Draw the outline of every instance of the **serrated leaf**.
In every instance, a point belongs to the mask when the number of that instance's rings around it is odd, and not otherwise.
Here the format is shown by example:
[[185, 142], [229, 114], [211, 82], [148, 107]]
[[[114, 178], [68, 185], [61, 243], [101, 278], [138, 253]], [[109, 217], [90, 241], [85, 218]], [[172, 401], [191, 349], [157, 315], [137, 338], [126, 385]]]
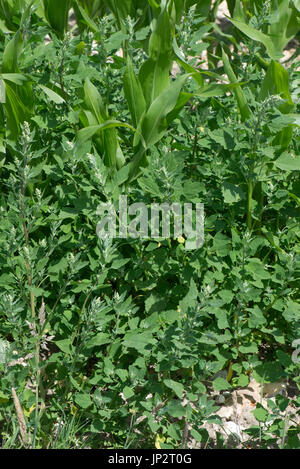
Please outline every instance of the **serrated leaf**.
[[227, 380], [221, 377], [217, 377], [213, 382], [213, 386], [214, 390], [218, 391], [227, 390], [231, 389], [232, 387], [227, 381]]
[[290, 152], [284, 152], [278, 159], [274, 161], [275, 166], [276, 166], [280, 169], [287, 171], [299, 171], [300, 169], [300, 155], [298, 154], [293, 154]]
[[123, 394], [126, 400], [127, 399], [128, 399], [135, 395], [135, 394], [132, 388], [127, 387], [129, 386], [124, 386], [126, 387], [123, 390]]
[[185, 416], [186, 414], [186, 410], [180, 403], [180, 402], [173, 400], [167, 406], [165, 410], [169, 415], [175, 418], [179, 418]]
[[170, 379], [165, 379], [164, 382], [165, 386], [166, 386], [175, 392], [175, 393], [180, 399], [183, 397], [184, 387], [182, 384]]
[[67, 354], [71, 354], [73, 350], [72, 343], [71, 339], [65, 339], [61, 340], [55, 341], [55, 343], [60, 350]]
[[224, 199], [225, 204], [233, 204], [245, 199], [245, 195], [243, 191], [240, 187], [235, 185], [228, 182], [224, 182], [222, 185], [222, 191]]
[[256, 407], [252, 412], [256, 419], [260, 422], [266, 422], [267, 418], [268, 420], [269, 413], [262, 405], [258, 403]]
[[84, 409], [86, 409], [92, 405], [93, 403], [89, 394], [79, 393], [75, 395], [75, 401], [78, 406]]

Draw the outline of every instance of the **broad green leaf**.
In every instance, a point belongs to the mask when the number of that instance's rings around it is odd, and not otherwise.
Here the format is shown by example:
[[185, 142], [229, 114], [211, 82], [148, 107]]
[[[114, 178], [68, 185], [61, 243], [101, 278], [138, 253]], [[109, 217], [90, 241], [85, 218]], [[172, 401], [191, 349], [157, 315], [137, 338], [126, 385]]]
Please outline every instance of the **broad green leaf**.
[[1, 73], [14, 73], [19, 72], [17, 62], [18, 64], [18, 58], [21, 52], [23, 45], [23, 38], [21, 30], [18, 30], [11, 40], [7, 44], [3, 53], [1, 69]]
[[123, 20], [124, 20], [129, 16], [134, 16], [130, 13], [132, 13], [132, 7], [133, 5], [132, 0], [124, 0], [120, 1], [112, 0], [106, 0], [106, 2], [111, 10], [114, 14], [117, 20], [120, 30], [123, 23], [122, 19]]
[[280, 95], [286, 102], [278, 107], [280, 111], [285, 114], [288, 113], [292, 110], [294, 105], [290, 94], [289, 87], [289, 78], [287, 70], [279, 63], [273, 60], [270, 63], [263, 81], [260, 93], [260, 99], [264, 100], [270, 96], [275, 95]]
[[[233, 92], [237, 101], [238, 106], [241, 116], [242, 121], [244, 121], [250, 118], [252, 113], [248, 105], [247, 101], [241, 88], [239, 87], [234, 89], [233, 88]], [[223, 50], [222, 51], [222, 57], [224, 68], [225, 71], [228, 77], [231, 84], [235, 84], [239, 82], [238, 81], [227, 56]]]
[[125, 95], [132, 118], [133, 124], [136, 128], [146, 108], [146, 104], [141, 85], [139, 80], [136, 76], [130, 59], [128, 56], [126, 70], [123, 79], [124, 91]]
[[67, 29], [68, 23], [68, 16], [71, 5], [71, 0], [43, 0], [45, 16], [50, 25], [56, 33], [61, 39], [63, 38]]
[[287, 116], [293, 118], [293, 121], [294, 125], [295, 125], [299, 127], [300, 127], [300, 114], [290, 114]]
[[180, 91], [184, 83], [188, 77], [188, 75], [183, 75], [170, 84], [168, 88], [162, 92], [152, 104], [144, 116], [140, 126], [142, 135], [147, 146], [153, 145], [161, 139], [166, 130], [166, 124], [165, 119], [168, 113], [171, 112], [177, 103]]
[[269, 413], [262, 405], [258, 403], [255, 410], [252, 411], [252, 412], [256, 419], [260, 422], [266, 422], [267, 418], [268, 420]]
[[152, 103], [161, 92], [169, 86], [170, 80], [170, 74], [171, 64], [166, 67], [166, 62], [163, 56], [156, 61], [150, 58], [143, 64], [140, 70], [138, 78], [141, 84], [143, 93], [146, 103], [148, 109]]
[[300, 0], [292, 0], [294, 5], [296, 9], [300, 12]]
[[1, 390], [0, 393], [0, 404], [6, 403], [9, 402], [10, 398], [10, 396], [6, 394], [4, 394]]
[[127, 332], [124, 337], [123, 344], [126, 347], [135, 349], [141, 353], [145, 354], [148, 351], [144, 350], [149, 346], [154, 345], [157, 341], [153, 337], [152, 333], [150, 332], [141, 332], [137, 331]]
[[160, 190], [158, 186], [154, 180], [148, 179], [139, 179], [138, 183], [142, 190], [151, 194], [158, 197], [162, 195]]
[[175, 106], [171, 112], [167, 114], [166, 118], [168, 125], [175, 119], [176, 119], [179, 114], [186, 104], [192, 99], [193, 95], [193, 93], [180, 92], [177, 102]]
[[99, 29], [95, 22], [93, 20], [86, 12], [79, 3], [78, 1], [77, 3], [77, 7], [83, 19], [86, 24], [90, 29], [92, 31], [95, 33], [99, 33]]
[[239, 346], [238, 350], [242, 353], [246, 355], [253, 353], [258, 353], [258, 349], [257, 344], [254, 343], [249, 345], [243, 346], [244, 345]]
[[128, 399], [134, 396], [135, 394], [135, 393], [133, 389], [128, 387], [129, 386], [125, 386], [125, 388], [123, 390], [123, 394], [126, 400], [127, 399]]
[[49, 88], [43, 85], [39, 84], [38, 86], [41, 88], [51, 101], [52, 101], [57, 104], [61, 104], [65, 102], [65, 100], [58, 94]]
[[34, 101], [31, 84], [23, 82], [21, 86], [15, 86], [15, 80], [19, 81], [22, 80], [20, 73], [19, 80], [16, 77], [19, 71], [18, 66], [18, 59], [23, 46], [23, 39], [21, 30], [18, 30], [11, 40], [9, 42], [4, 50], [1, 69], [2, 76], [5, 75], [12, 80], [6, 79], [12, 83], [12, 85], [6, 84], [6, 104], [5, 109], [7, 117], [7, 123], [6, 127], [7, 133], [7, 137], [14, 140], [17, 136], [20, 130], [20, 123], [24, 122], [25, 119], [29, 119], [29, 116], [32, 111]]
[[[100, 125], [97, 131], [106, 130], [105, 134], [102, 135], [100, 140], [101, 150], [104, 154], [104, 162], [106, 166], [113, 168], [119, 168], [126, 162], [119, 144], [117, 134], [115, 127], [122, 126], [128, 126], [128, 124], [121, 123], [115, 124], [119, 121], [109, 121], [103, 101], [96, 87], [92, 84], [88, 78], [85, 80], [84, 89], [85, 103], [91, 113], [92, 112]], [[82, 129], [81, 134], [79, 132], [79, 136], [82, 141], [86, 140], [92, 137], [97, 130], [93, 134], [93, 129], [89, 129], [88, 131], [84, 132], [85, 129]]]
[[224, 202], [228, 204], [232, 204], [240, 201], [241, 200], [245, 199], [245, 195], [241, 188], [228, 182], [224, 182], [222, 186], [222, 191], [224, 199]]
[[2, 73], [0, 77], [1, 78], [4, 80], [6, 80], [14, 83], [18, 85], [22, 85], [29, 80], [28, 79], [26, 76], [25, 76], [19, 73]]
[[225, 235], [220, 232], [219, 232], [214, 236], [213, 243], [213, 248], [216, 252], [217, 255], [221, 257], [225, 257], [230, 252], [231, 248], [231, 242], [229, 238]]
[[114, 261], [113, 262], [110, 268], [113, 269], [119, 270], [121, 268], [125, 265], [131, 260], [129, 259], [118, 259]]
[[[260, 94], [260, 98], [264, 100], [270, 96], [275, 95], [280, 95], [285, 102], [278, 106], [279, 111], [286, 114], [292, 111], [294, 106], [289, 89], [289, 78], [288, 73], [281, 64], [272, 60], [270, 63], [263, 81]], [[273, 142], [274, 145], [280, 145], [282, 149], [287, 149], [292, 139], [293, 131], [293, 126], [289, 125], [278, 133]]]
[[232, 388], [232, 387], [227, 381], [227, 380], [221, 377], [217, 377], [213, 382], [213, 388], [217, 391], [228, 390]]
[[248, 386], [249, 382], [249, 377], [246, 375], [240, 375], [238, 379], [237, 385], [241, 387], [245, 387]]
[[104, 46], [107, 52], [109, 53], [115, 50], [117, 50], [121, 48], [123, 44], [123, 42], [129, 39], [129, 35], [122, 32], [123, 31], [118, 31], [110, 36], [108, 40], [104, 43]]
[[0, 20], [0, 30], [5, 34], [13, 33], [13, 30], [8, 28], [5, 23], [1, 18]]
[[[296, 35], [299, 30], [300, 26], [299, 20], [297, 17], [297, 13], [296, 11], [289, 7], [290, 0], [279, 0], [273, 3], [272, 20], [269, 29], [269, 36], [272, 42], [277, 53], [281, 53], [284, 48], [289, 41]], [[291, 19], [293, 13], [296, 13], [295, 15], [296, 22], [293, 24], [291, 24]]]
[[236, 0], [235, 3], [234, 7], [233, 16], [234, 19], [245, 23], [246, 21], [246, 15], [243, 9], [242, 4], [240, 0]]
[[5, 108], [7, 119], [7, 126], [6, 124], [7, 136], [8, 138], [14, 140], [17, 136], [20, 130], [20, 125], [27, 119], [29, 119], [29, 112], [23, 104], [18, 96], [11, 86], [6, 83], [5, 87], [6, 91], [6, 101]]
[[259, 307], [256, 305], [252, 308], [247, 308], [247, 310], [250, 314], [249, 315], [248, 324], [251, 329], [257, 329], [267, 322], [266, 319], [263, 314]]
[[170, 73], [172, 62], [172, 32], [168, 13], [164, 10], [160, 15], [157, 21], [154, 29], [151, 35], [149, 43], [149, 58], [142, 66], [139, 74], [139, 78], [143, 91], [147, 106], [148, 109], [153, 101], [169, 86], [170, 78]]
[[84, 97], [85, 103], [88, 109], [93, 112], [97, 119], [99, 124], [102, 124], [107, 118], [105, 107], [102, 99], [100, 94], [95, 86], [91, 82], [87, 77], [84, 84]]
[[177, 103], [180, 91], [184, 83], [189, 75], [183, 75], [175, 80], [167, 89], [163, 91], [159, 97], [153, 102], [148, 110], [142, 118], [135, 137], [135, 145], [137, 145], [141, 139], [141, 134], [143, 139], [138, 148], [131, 163], [130, 175], [130, 179], [136, 175], [142, 162], [146, 148], [158, 142], [162, 138], [166, 131], [168, 124], [166, 118], [169, 113], [173, 110]]
[[185, 408], [181, 405], [179, 401], [173, 400], [168, 404], [166, 408], [166, 412], [171, 416], [175, 418], [179, 418], [185, 416], [186, 414], [186, 408]]
[[60, 350], [67, 354], [71, 354], [73, 350], [72, 343], [71, 339], [62, 339], [64, 340], [55, 341], [55, 343]]
[[83, 393], [79, 393], [75, 395], [75, 401], [78, 406], [84, 409], [86, 409], [92, 405], [93, 403], [89, 394]]
[[250, 273], [253, 277], [255, 279], [257, 278], [261, 280], [266, 280], [270, 278], [270, 273], [266, 270], [264, 265], [262, 261], [258, 258], [251, 258], [245, 266], [245, 270]]
[[2, 78], [0, 78], [0, 103], [5, 103], [6, 101], [6, 99], [5, 84]]
[[177, 397], [181, 399], [183, 397], [184, 387], [182, 384], [175, 381], [171, 379], [165, 379], [164, 382], [165, 385], [173, 391], [174, 391], [177, 396]]
[[88, 348], [98, 346], [109, 343], [111, 339], [110, 338], [109, 334], [101, 332], [100, 332], [97, 334], [91, 339], [87, 342], [86, 347]]
[[274, 163], [277, 167], [283, 170], [292, 171], [299, 171], [300, 169], [300, 155], [298, 154], [293, 154], [290, 152], [284, 152]]
[[107, 121], [100, 125], [95, 125], [86, 127], [82, 129], [80, 129], [77, 135], [77, 141], [81, 143], [82, 143], [88, 140], [93, 137], [96, 133], [104, 131], [110, 129], [118, 127], [124, 127], [128, 128], [134, 132], [136, 131], [136, 129], [128, 124], [124, 123], [125, 122], [111, 120], [107, 120]]

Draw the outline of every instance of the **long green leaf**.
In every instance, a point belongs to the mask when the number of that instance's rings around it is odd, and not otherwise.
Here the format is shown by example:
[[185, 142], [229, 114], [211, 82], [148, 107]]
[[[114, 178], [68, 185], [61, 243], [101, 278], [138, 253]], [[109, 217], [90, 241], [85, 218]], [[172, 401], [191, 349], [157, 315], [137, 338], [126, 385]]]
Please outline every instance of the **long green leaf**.
[[242, 32], [250, 38], [263, 44], [266, 48], [267, 53], [271, 58], [275, 60], [281, 57], [281, 51], [277, 51], [270, 37], [258, 30], [239, 20], [236, 20], [232, 18], [228, 19]]
[[132, 118], [133, 123], [136, 128], [146, 108], [146, 104], [141, 85], [139, 80], [136, 76], [132, 64], [131, 60], [128, 56], [126, 70], [123, 79], [124, 92]]
[[[246, 99], [244, 94], [240, 86], [236, 88], [233, 88], [233, 92], [235, 96], [241, 116], [242, 121], [246, 121], [250, 117], [252, 113], [249, 107]], [[222, 57], [224, 68], [225, 71], [228, 77], [231, 84], [238, 84], [238, 81], [236, 76], [231, 66], [228, 58], [224, 51], [222, 49]]]
[[148, 108], [155, 99], [169, 86], [170, 80], [170, 73], [172, 62], [172, 30], [169, 16], [167, 11], [163, 10], [159, 16], [154, 29], [151, 35], [149, 43], [149, 59], [142, 65], [139, 75], [139, 79], [142, 86], [143, 92], [146, 102]]
[[18, 68], [17, 64], [18, 62], [18, 58], [22, 50], [23, 44], [23, 38], [22, 33], [19, 29], [11, 40], [7, 44], [3, 53], [1, 69], [1, 73], [13, 73], [18, 72]]
[[67, 29], [68, 23], [68, 16], [71, 5], [71, 0], [43, 0], [45, 14], [46, 18], [50, 25], [56, 33], [61, 39], [63, 38]]
[[6, 97], [5, 84], [2, 78], [0, 78], [0, 103], [2, 103], [2, 104], [6, 102]]
[[166, 130], [166, 123], [165, 119], [168, 113], [172, 111], [176, 104], [178, 99], [181, 88], [189, 76], [188, 74], [181, 76], [171, 83], [169, 87], [160, 94], [158, 98], [154, 101], [146, 113], [141, 123], [141, 133], [146, 143], [147, 147], [156, 143], [162, 138]]
[[17, 85], [22, 85], [29, 80], [28, 79], [26, 76], [25, 76], [19, 73], [5, 73], [0, 75], [3, 80], [6, 80], [14, 83]]
[[27, 120], [30, 116], [29, 112], [11, 86], [6, 83], [5, 87], [6, 91], [6, 101], [5, 108], [7, 120], [6, 126], [7, 138], [10, 140], [16, 140], [17, 136], [20, 131], [20, 124]]
[[[289, 89], [289, 78], [288, 73], [281, 64], [272, 60], [270, 63], [263, 81], [260, 93], [260, 98], [262, 101], [273, 95], [280, 95], [285, 102], [278, 106], [279, 111], [284, 114], [288, 114], [293, 110], [294, 106]], [[293, 133], [293, 125], [291, 124], [280, 131], [274, 141], [274, 145], [280, 145], [282, 149], [286, 149], [289, 145], [291, 141]]]
[[100, 94], [95, 86], [91, 82], [87, 77], [84, 84], [84, 97], [85, 103], [88, 109], [93, 112], [97, 119], [100, 124], [104, 122], [107, 118], [105, 107], [102, 99]]
[[104, 123], [100, 125], [95, 125], [84, 128], [79, 130], [79, 131], [76, 138], [78, 143], [83, 143], [90, 139], [96, 134], [99, 132], [102, 132], [109, 129], [119, 127], [124, 127], [128, 128], [134, 132], [136, 131], [136, 129], [130, 125], [120, 121], [114, 120], [109, 120]]
[[43, 85], [39, 84], [39, 86], [44, 92], [48, 97], [50, 100], [57, 104], [61, 104], [65, 102], [65, 100], [58, 94], [49, 88]]
[[80, 5], [78, 1], [77, 3], [77, 7], [85, 23], [90, 29], [92, 31], [95, 33], [99, 33], [99, 29], [97, 25], [93, 20]]
[[194, 95], [203, 98], [215, 97], [220, 96], [231, 90], [234, 92], [242, 86], [246, 82], [235, 82], [237, 83], [223, 84], [217, 84], [213, 83], [205, 86], [199, 89], [199, 91], [194, 92]]
[[[182, 86], [189, 76], [187, 73], [178, 78], [170, 84], [170, 86], [159, 95], [142, 118], [138, 127], [134, 143], [136, 147], [136, 152], [130, 166], [129, 180], [132, 180], [137, 174], [145, 156], [146, 149], [158, 142], [162, 138], [166, 131], [169, 123], [167, 119], [168, 114], [173, 110], [177, 103]], [[141, 141], [140, 133], [142, 136], [144, 141]]]

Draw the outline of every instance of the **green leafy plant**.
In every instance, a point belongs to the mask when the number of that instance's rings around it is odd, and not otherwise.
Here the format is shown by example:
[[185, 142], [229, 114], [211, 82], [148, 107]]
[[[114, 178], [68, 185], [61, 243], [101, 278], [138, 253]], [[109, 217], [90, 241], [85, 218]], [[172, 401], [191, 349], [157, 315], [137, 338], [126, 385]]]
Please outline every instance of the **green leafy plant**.
[[[0, 280], [0, 444], [2, 448], [142, 448], [164, 449], [234, 447], [299, 449], [299, 368], [297, 344], [300, 332], [299, 277], [299, 169], [299, 60], [291, 52], [288, 68], [282, 54], [290, 40], [299, 45], [299, 2], [227, 1], [231, 21], [219, 21], [220, 2], [171, 1], [25, 1], [0, 1]], [[188, 238], [102, 238], [98, 236], [99, 203], [111, 203], [118, 215], [120, 194], [131, 204], [205, 204], [204, 246], [190, 251]], [[235, 391], [248, 390], [255, 381], [263, 391], [252, 407], [251, 417], [258, 423], [243, 430], [243, 437], [226, 438], [226, 424], [219, 411]], [[264, 398], [263, 387], [285, 383], [288, 392]]]

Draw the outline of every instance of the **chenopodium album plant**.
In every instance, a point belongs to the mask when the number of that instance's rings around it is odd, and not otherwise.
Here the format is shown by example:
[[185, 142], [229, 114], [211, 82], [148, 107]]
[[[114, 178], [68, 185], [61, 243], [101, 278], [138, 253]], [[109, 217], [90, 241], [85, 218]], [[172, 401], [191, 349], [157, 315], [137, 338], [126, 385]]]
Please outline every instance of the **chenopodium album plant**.
[[[300, 331], [299, 278], [299, 74], [295, 57], [288, 71], [281, 57], [289, 40], [299, 38], [299, 5], [297, 1], [228, 1], [229, 29], [222, 30], [216, 19], [220, 2], [168, 1], [7, 1], [0, 2], [1, 60], [0, 89], [0, 263], [0, 430], [2, 447], [52, 448], [75, 447], [148, 447], [165, 448], [226, 446], [214, 394], [225, 394], [247, 386], [253, 378], [262, 385], [283, 380], [299, 388], [299, 364], [295, 347]], [[96, 233], [98, 203], [116, 202], [122, 193], [132, 202], [157, 203], [205, 203], [205, 242], [201, 249], [187, 252], [184, 239], [99, 239]], [[299, 448], [299, 397], [278, 396], [264, 406], [258, 402], [253, 413], [259, 424], [247, 430], [247, 446]], [[215, 441], [209, 436], [207, 424], [220, 425]], [[198, 57], [206, 51], [205, 65]]]

